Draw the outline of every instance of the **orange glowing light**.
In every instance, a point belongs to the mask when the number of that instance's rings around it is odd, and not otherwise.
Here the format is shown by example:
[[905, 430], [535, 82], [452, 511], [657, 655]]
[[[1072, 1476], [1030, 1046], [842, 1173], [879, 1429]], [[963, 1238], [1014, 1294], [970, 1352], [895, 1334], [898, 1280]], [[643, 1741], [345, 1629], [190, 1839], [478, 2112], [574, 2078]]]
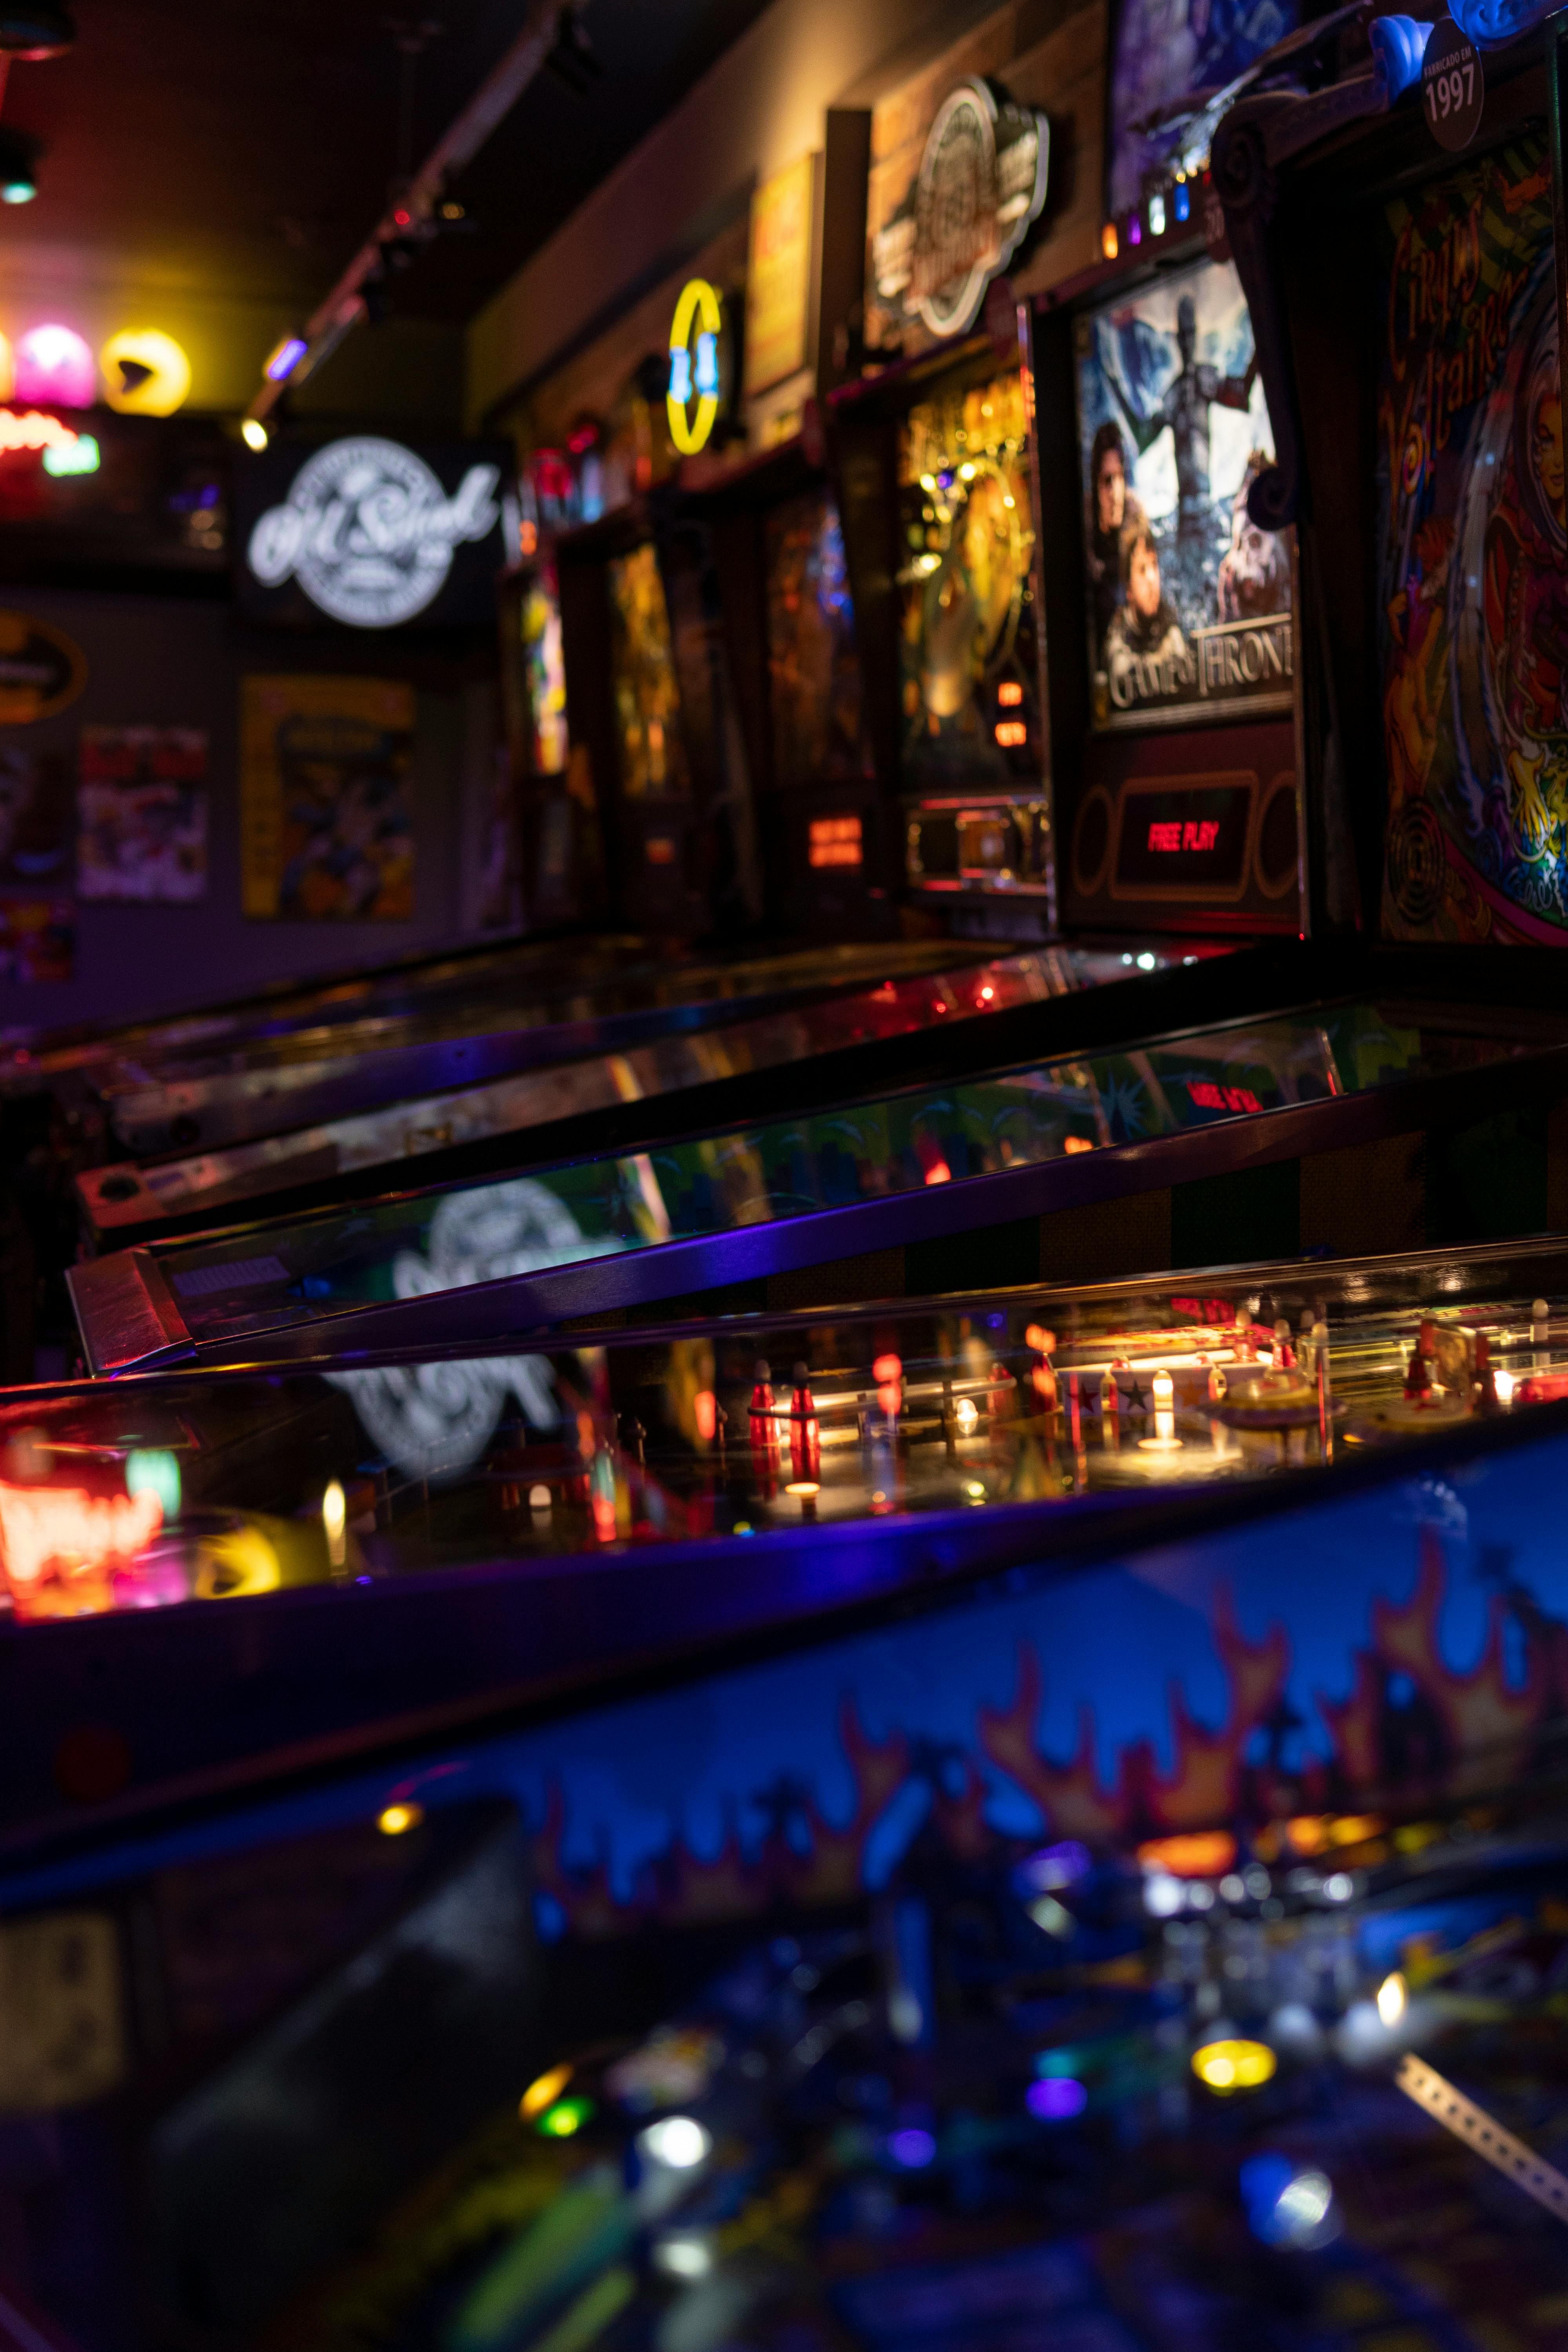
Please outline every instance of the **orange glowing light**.
[[1022, 705], [1024, 698], [1024, 689], [1022, 684], [1016, 681], [1004, 681], [998, 686], [997, 699], [1001, 708], [1016, 708]]
[[592, 1512], [595, 1536], [601, 1542], [609, 1543], [616, 1539], [617, 1531], [616, 1501], [613, 1496], [595, 1493], [592, 1498]]
[[924, 1181], [927, 1186], [944, 1184], [952, 1181], [951, 1168], [945, 1160], [938, 1159], [925, 1171]]
[[981, 1002], [989, 1003], [993, 1001], [994, 996], [994, 988], [989, 984], [982, 987], [979, 992]]
[[859, 866], [863, 861], [862, 821], [858, 814], [812, 819], [808, 828], [808, 863], [814, 868], [838, 866]]
[[693, 1409], [695, 1423], [700, 1438], [705, 1443], [711, 1443], [717, 1428], [717, 1402], [713, 1391], [700, 1391], [693, 1398]]
[[1068, 1155], [1090, 1151], [1095, 1148], [1091, 1139], [1068, 1134], [1064, 1138], [1063, 1151]]
[[901, 1380], [903, 1368], [900, 1358], [895, 1353], [881, 1354], [874, 1360], [872, 1370], [874, 1379], [879, 1382], [895, 1381]]
[[1205, 1878], [1219, 1876], [1229, 1870], [1236, 1860], [1236, 1840], [1229, 1832], [1215, 1832], [1180, 1834], [1142, 1843], [1137, 1848], [1137, 1859], [1144, 1869], [1160, 1870], [1179, 1878]]
[[50, 1568], [68, 1575], [104, 1571], [114, 1562], [129, 1562], [143, 1552], [163, 1526], [163, 1506], [155, 1492], [146, 1487], [133, 1496], [98, 1497], [78, 1488], [23, 1487], [0, 1483], [0, 1550], [6, 1576], [14, 1585], [29, 1588], [37, 1584]]
[[998, 720], [994, 729], [994, 739], [999, 746], [1005, 748], [1022, 748], [1027, 742], [1027, 729], [1025, 720]]
[[1322, 1851], [1329, 1843], [1330, 1824], [1324, 1816], [1304, 1816], [1289, 1819], [1286, 1824], [1287, 1833], [1295, 1851], [1302, 1855], [1310, 1856]]
[[1102, 228], [1101, 240], [1102, 255], [1106, 260], [1115, 260], [1119, 256], [1119, 236], [1116, 226], [1113, 222], [1107, 222]]
[[574, 2071], [574, 2064], [567, 2063], [554, 2067], [535, 2080], [523, 2094], [520, 2105], [520, 2116], [525, 2121], [530, 2121], [555, 2105], [571, 2080]]
[[1025, 1338], [1026, 1346], [1042, 1353], [1048, 1354], [1053, 1350], [1057, 1343], [1057, 1335], [1047, 1328], [1033, 1323], [1026, 1328]]

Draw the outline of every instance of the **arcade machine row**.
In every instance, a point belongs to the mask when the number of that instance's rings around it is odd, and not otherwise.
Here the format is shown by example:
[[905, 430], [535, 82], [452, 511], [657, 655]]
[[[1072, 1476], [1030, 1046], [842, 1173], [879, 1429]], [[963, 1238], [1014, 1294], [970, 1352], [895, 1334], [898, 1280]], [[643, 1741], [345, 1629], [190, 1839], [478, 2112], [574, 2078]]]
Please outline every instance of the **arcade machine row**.
[[1156, 268], [1137, 247], [1061, 295], [1016, 310], [994, 286], [982, 331], [834, 396], [833, 417], [865, 660], [876, 700], [879, 770], [902, 811], [909, 893], [970, 930], [1184, 936], [1206, 945], [1304, 930], [1290, 540], [1239, 532], [1238, 501], [1273, 447], [1245, 297], [1234, 269], [1207, 260], [1184, 187]]
[[690, 937], [732, 936], [758, 929], [765, 910], [752, 776], [725, 653], [721, 586], [712, 536], [701, 509], [673, 480], [637, 486], [616, 509], [556, 535], [553, 548], [565, 693], [566, 777], [579, 800], [591, 790], [597, 814], [610, 904], [620, 918], [657, 932]]
[[1547, 1417], [1486, 1425], [1360, 1465], [1334, 1487], [1258, 1486], [1181, 1548], [1145, 1534], [927, 1593], [892, 1623], [805, 1625], [766, 1654], [695, 1652], [647, 1684], [390, 1740], [382, 1753], [258, 1792], [215, 1782], [129, 1845], [119, 1823], [89, 1824], [46, 1870], [16, 1859], [0, 1880], [6, 1960], [41, 2029], [8, 2063], [5, 2239], [17, 2289], [87, 2347], [192, 2341], [483, 2352], [544, 2344], [843, 2346], [871, 2352], [1023, 2343], [1178, 2352], [1232, 2345], [1377, 2352], [1556, 2351], [1567, 2275], [1560, 2007], [1568, 1878], [1563, 1773], [1563, 1428]]

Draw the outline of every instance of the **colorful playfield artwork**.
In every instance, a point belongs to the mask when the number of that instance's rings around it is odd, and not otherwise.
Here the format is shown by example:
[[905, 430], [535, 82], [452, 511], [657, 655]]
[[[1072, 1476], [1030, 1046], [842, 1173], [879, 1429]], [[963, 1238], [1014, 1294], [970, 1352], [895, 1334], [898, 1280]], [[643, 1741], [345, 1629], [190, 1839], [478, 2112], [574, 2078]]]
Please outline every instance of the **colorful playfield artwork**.
[[1564, 448], [1552, 245], [1551, 170], [1543, 138], [1509, 144], [1386, 209], [1383, 350], [1378, 400], [1382, 678], [1388, 802], [1382, 924], [1387, 935], [1403, 940], [1499, 940], [1568, 945], [1568, 545], [1564, 527]]

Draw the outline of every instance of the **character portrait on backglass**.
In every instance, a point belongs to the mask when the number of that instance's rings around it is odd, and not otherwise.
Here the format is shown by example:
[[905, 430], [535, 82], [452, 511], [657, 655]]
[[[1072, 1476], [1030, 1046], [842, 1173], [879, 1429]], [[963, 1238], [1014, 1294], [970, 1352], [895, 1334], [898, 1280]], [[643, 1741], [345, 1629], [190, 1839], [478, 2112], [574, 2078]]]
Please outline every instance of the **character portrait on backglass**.
[[1115, 9], [1110, 69], [1107, 210], [1113, 216], [1125, 215], [1142, 202], [1147, 188], [1169, 179], [1175, 163], [1200, 171], [1206, 158], [1203, 101], [1215, 99], [1273, 45], [1297, 27], [1301, 14], [1299, 0], [1122, 0]]
[[1387, 209], [1379, 454], [1383, 701], [1389, 800], [1383, 919], [1391, 935], [1409, 939], [1514, 939], [1568, 945], [1568, 546], [1564, 528], [1564, 448], [1552, 236], [1552, 184], [1543, 140], [1521, 140]]
[[1245, 298], [1234, 265], [1209, 260], [1152, 283], [1080, 320], [1078, 331], [1078, 388], [1089, 595], [1088, 625], [1095, 724], [1126, 728], [1289, 707], [1293, 669], [1290, 555], [1283, 538], [1259, 530], [1247, 514], [1247, 494], [1258, 471], [1273, 459], [1272, 439]]

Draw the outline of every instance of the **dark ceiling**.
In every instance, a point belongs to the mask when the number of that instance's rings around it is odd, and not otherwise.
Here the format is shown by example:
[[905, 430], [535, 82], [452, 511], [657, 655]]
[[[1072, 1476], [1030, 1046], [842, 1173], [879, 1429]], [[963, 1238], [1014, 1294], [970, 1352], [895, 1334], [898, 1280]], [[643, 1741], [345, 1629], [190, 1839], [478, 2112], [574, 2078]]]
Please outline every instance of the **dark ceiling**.
[[[524, 12], [517, 0], [74, 0], [79, 40], [67, 58], [14, 68], [4, 119], [43, 140], [38, 198], [25, 213], [0, 216], [0, 236], [107, 248], [123, 260], [233, 295], [288, 303], [302, 315], [327, 291], [381, 215], [398, 163], [402, 64], [397, 27], [440, 25], [418, 54], [413, 74], [411, 160], [416, 165], [515, 37]], [[472, 230], [448, 236], [395, 281], [397, 315], [466, 318], [494, 292], [763, 9], [768, 0], [586, 0], [582, 19], [603, 72], [583, 94], [549, 71], [525, 93], [453, 193], [468, 205]]]

